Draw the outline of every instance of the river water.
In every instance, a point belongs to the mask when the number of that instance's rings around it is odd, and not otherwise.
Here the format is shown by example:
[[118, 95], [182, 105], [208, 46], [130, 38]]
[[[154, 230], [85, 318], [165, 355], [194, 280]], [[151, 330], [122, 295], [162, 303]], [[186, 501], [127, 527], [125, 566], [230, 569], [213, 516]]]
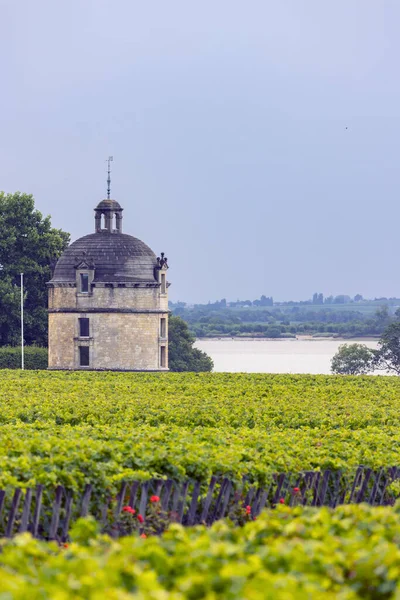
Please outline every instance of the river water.
[[372, 348], [377, 348], [377, 340], [350, 340], [346, 342], [341, 340], [301, 339], [270, 340], [248, 339], [198, 339], [194, 345], [205, 352], [214, 360], [214, 371], [219, 372], [295, 373], [330, 374], [330, 361], [342, 343], [362, 343]]

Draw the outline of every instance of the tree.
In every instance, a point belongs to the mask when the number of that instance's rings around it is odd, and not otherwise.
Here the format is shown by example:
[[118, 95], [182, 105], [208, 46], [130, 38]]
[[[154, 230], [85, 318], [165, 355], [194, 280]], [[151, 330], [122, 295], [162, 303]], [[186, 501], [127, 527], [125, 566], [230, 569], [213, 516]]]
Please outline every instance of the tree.
[[273, 306], [273, 298], [271, 297], [267, 297], [264, 295], [262, 295], [260, 299], [260, 305], [263, 306]]
[[344, 344], [340, 346], [337, 352], [332, 359], [331, 364], [331, 370], [334, 374], [351, 375], [366, 374], [373, 370], [373, 364], [375, 352], [366, 346], [367, 345], [354, 343], [355, 344]]
[[0, 345], [13, 345], [19, 342], [20, 320], [20, 274], [24, 272], [25, 342], [29, 344], [47, 345], [47, 292], [46, 283], [51, 277], [51, 266], [59, 257], [69, 242], [69, 233], [51, 227], [50, 217], [43, 218], [41, 213], [35, 209], [33, 196], [17, 192], [9, 195], [0, 191]]
[[324, 300], [323, 294], [321, 293], [317, 293], [317, 292], [313, 294], [312, 303], [318, 305], [323, 304]]
[[341, 294], [343, 295], [339, 295], [334, 298], [333, 303], [338, 304], [344, 304], [350, 302], [351, 299], [350, 296]]
[[187, 323], [179, 317], [170, 315], [169, 320], [169, 367], [171, 371], [181, 372], [186, 371], [198, 372], [211, 371], [214, 365], [212, 359], [205, 353], [200, 350], [193, 347], [195, 339], [189, 331]]
[[266, 337], [273, 338], [279, 338], [281, 335], [281, 330], [279, 326], [271, 326], [267, 328], [265, 332]]
[[378, 351], [375, 353], [374, 368], [381, 370], [391, 371], [400, 376], [400, 321], [396, 321], [386, 327], [378, 343], [379, 347]]
[[374, 316], [375, 321], [377, 325], [383, 328], [385, 326], [389, 324], [390, 318], [388, 305], [383, 305], [377, 309]]

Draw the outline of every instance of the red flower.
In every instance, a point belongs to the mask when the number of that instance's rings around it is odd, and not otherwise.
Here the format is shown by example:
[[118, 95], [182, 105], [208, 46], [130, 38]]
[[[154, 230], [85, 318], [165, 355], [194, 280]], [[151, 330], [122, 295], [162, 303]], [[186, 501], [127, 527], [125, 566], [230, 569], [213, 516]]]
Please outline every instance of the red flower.
[[250, 514], [251, 512], [251, 506], [247, 505], [249, 506], [246, 506], [246, 514]]
[[294, 487], [293, 490], [294, 493], [298, 493], [300, 492], [300, 488], [298, 487]]
[[64, 543], [63, 546], [64, 548], [68, 548], [69, 546], [69, 544], [68, 543]]
[[155, 502], [159, 502], [160, 501], [160, 497], [156, 495], [154, 495], [150, 497], [150, 502], [155, 503]]
[[144, 539], [148, 537], [147, 536], [145, 533], [143, 533], [139, 536]]
[[138, 513], [137, 518], [140, 523], [143, 523], [144, 521], [144, 519], [142, 515], [140, 513], [139, 515]]
[[285, 499], [284, 498], [280, 498], [279, 502], [282, 504], [285, 504]]
[[124, 506], [122, 510], [123, 512], [127, 512], [131, 514], [135, 514], [137, 512], [134, 509], [129, 506]]

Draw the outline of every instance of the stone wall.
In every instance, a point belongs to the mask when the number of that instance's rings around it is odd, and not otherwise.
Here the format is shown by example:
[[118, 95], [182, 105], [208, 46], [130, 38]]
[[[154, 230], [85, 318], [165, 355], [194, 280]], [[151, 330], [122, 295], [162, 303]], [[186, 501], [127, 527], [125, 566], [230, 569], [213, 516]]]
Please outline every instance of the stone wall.
[[168, 310], [168, 294], [160, 294], [160, 288], [156, 287], [140, 287], [136, 288], [126, 287], [95, 287], [90, 294], [77, 293], [76, 287], [60, 287], [49, 288], [49, 309], [78, 308], [114, 308], [159, 309]]
[[[160, 288], [113, 288], [97, 287], [93, 289], [93, 294], [77, 294], [76, 287], [62, 287], [49, 288], [49, 369], [168, 370], [168, 322], [166, 322], [166, 336], [160, 337], [161, 318], [168, 319], [168, 294], [160, 294]], [[79, 346], [89, 346], [90, 367], [79, 367]], [[79, 334], [79, 318], [89, 318], [89, 337], [81, 338]], [[165, 367], [161, 367], [161, 346], [165, 347]]]
[[74, 340], [77, 315], [73, 314], [65, 314], [49, 313], [49, 320], [48, 346], [49, 352], [49, 368], [60, 368], [73, 369], [75, 364], [74, 359], [75, 348], [74, 347]]

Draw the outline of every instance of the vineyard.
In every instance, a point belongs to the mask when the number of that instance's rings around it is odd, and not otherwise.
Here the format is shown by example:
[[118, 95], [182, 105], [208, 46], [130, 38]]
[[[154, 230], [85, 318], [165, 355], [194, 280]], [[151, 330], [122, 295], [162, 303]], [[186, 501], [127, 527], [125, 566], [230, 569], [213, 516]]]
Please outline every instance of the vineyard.
[[189, 479], [208, 482], [212, 475], [222, 475], [238, 481], [244, 476], [257, 483], [267, 483], [276, 472], [296, 473], [307, 470], [338, 470], [352, 478], [358, 465], [375, 468], [398, 466], [400, 438], [399, 421], [400, 397], [400, 379], [393, 377], [356, 377], [218, 374], [167, 374], [62, 373], [2, 371], [0, 383], [0, 425], [1, 429], [0, 464], [0, 488], [62, 485], [77, 493], [89, 482], [99, 497], [109, 492], [116, 493], [122, 481], [169, 477], [178, 481]]
[[127, 600], [131, 598], [162, 600], [199, 600], [203, 598], [229, 600], [240, 598], [255, 600], [321, 600], [373, 600], [399, 597], [400, 553], [400, 517], [398, 508], [372, 508], [366, 505], [339, 506], [336, 510], [280, 507], [263, 513], [256, 522], [248, 522], [242, 529], [220, 521], [209, 529], [201, 527], [185, 529], [175, 524], [162, 536], [143, 539], [136, 535], [115, 540], [102, 536], [96, 536], [97, 526], [95, 521], [77, 522], [72, 532], [73, 542], [61, 546], [34, 540], [26, 533], [12, 540], [1, 542], [0, 568], [1, 598], [17, 600], [41, 600], [94, 599]]
[[[345, 600], [400, 597], [396, 582], [400, 575], [400, 512], [397, 506], [373, 507], [355, 504], [361, 500], [391, 505], [400, 494], [399, 447], [400, 379], [395, 377], [346, 377], [297, 375], [60, 373], [2, 371], [0, 382], [0, 489], [5, 496], [0, 521], [1, 532], [8, 527], [4, 514], [12, 515], [14, 532], [26, 530], [34, 504], [27, 503], [40, 492], [44, 508], [36, 525], [65, 529], [66, 538], [57, 538], [59, 543], [34, 540], [26, 533], [1, 542], [0, 566], [1, 598], [157, 598], [301, 598], [337, 598]], [[81, 508], [83, 491], [91, 488], [91, 514], [100, 513], [103, 507], [130, 502], [138, 514], [148, 495], [160, 493], [162, 505], [166, 501], [165, 491], [186, 525], [200, 521], [191, 509], [205, 510], [209, 481], [217, 481], [206, 524], [233, 511], [226, 491], [246, 486], [246, 499], [251, 505], [243, 528], [236, 512], [236, 522], [220, 521], [210, 527], [184, 528], [172, 522], [166, 533], [143, 540], [146, 523], [132, 536], [113, 540], [101, 534], [100, 520], [79, 520], [68, 503], [73, 496], [75, 509]], [[62, 489], [56, 514], [53, 510], [55, 487]], [[24, 505], [16, 509], [16, 487]], [[136, 501], [122, 491], [135, 489]], [[323, 508], [325, 494], [334, 510]], [[186, 498], [178, 490], [187, 490], [193, 495]], [[68, 512], [72, 530], [66, 530]]]

